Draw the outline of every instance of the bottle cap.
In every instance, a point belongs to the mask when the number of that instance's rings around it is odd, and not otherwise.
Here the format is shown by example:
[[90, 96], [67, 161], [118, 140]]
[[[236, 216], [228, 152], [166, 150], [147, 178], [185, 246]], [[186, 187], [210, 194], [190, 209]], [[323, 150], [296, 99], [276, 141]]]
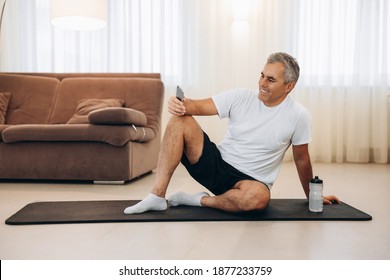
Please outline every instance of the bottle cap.
[[321, 184], [324, 182], [317, 176], [316, 175], [314, 179], [313, 177], [310, 181], [310, 183], [314, 183]]

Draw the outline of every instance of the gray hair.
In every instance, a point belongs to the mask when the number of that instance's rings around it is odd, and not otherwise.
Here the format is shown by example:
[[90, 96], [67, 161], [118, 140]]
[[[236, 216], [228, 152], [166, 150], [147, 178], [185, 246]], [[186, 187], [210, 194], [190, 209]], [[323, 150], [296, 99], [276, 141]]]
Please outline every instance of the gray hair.
[[277, 52], [270, 55], [267, 60], [267, 63], [282, 63], [284, 67], [284, 79], [286, 84], [292, 82], [296, 83], [298, 81], [300, 70], [300, 68], [296, 59], [290, 55], [286, 53], [281, 52]]

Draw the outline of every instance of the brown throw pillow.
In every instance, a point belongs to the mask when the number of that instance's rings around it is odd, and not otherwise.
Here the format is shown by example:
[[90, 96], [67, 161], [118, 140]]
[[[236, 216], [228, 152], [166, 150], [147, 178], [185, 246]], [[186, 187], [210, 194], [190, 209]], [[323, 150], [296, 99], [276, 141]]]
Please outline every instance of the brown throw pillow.
[[93, 124], [133, 124], [139, 126], [145, 126], [147, 123], [147, 119], [146, 115], [142, 112], [134, 109], [128, 108], [118, 107], [114, 108], [108, 108], [98, 109], [93, 111], [89, 113], [88, 118], [89, 122]]
[[9, 101], [11, 94], [10, 92], [0, 92], [0, 124], [4, 124], [5, 122], [5, 118], [8, 106]]
[[74, 114], [68, 121], [67, 123], [70, 124], [87, 124], [89, 123], [88, 118], [88, 114], [93, 111], [99, 109], [110, 107], [121, 107], [125, 104], [123, 100], [115, 99], [84, 99], [79, 101], [78, 105]]

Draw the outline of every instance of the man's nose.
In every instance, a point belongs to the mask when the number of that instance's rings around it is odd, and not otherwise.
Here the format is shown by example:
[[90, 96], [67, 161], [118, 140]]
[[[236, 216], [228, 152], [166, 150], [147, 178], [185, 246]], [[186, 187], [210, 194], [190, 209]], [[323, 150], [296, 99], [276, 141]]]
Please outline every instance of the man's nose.
[[260, 79], [259, 82], [259, 86], [262, 87], [267, 87], [268, 86], [266, 80], [264, 79]]

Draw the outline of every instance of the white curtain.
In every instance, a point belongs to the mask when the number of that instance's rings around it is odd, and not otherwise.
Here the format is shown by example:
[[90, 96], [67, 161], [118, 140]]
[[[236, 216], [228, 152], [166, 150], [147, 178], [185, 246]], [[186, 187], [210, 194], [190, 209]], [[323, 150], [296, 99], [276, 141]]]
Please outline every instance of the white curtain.
[[389, 109], [390, 63], [390, 6], [388, 1], [354, 1], [302, 1], [299, 10], [299, 18], [296, 46], [297, 56], [301, 62], [302, 72], [302, 78], [299, 89], [295, 91], [297, 97], [304, 102], [311, 110], [314, 124], [313, 128], [314, 140], [311, 146], [314, 159], [319, 161], [354, 162], [375, 162], [384, 163], [389, 161], [389, 120], [388, 113]]
[[[313, 141], [310, 146], [313, 161], [332, 162], [389, 162], [390, 138], [389, 90], [390, 86], [390, 6], [387, 0], [274, 0], [270, 1], [248, 0], [109, 0], [109, 20], [107, 28], [97, 31], [85, 32], [65, 31], [49, 25], [49, 0], [7, 0], [1, 36], [0, 71], [60, 72], [161, 72], [166, 89], [167, 96], [172, 95], [177, 84], [181, 85], [189, 98], [203, 98], [233, 87], [256, 87], [259, 75], [268, 55], [276, 51], [288, 52], [297, 58], [301, 66], [301, 77], [292, 95], [309, 109], [313, 117]], [[214, 118], [198, 118], [203, 127], [216, 142], [222, 139], [226, 123]], [[168, 117], [165, 112], [165, 122]]]

